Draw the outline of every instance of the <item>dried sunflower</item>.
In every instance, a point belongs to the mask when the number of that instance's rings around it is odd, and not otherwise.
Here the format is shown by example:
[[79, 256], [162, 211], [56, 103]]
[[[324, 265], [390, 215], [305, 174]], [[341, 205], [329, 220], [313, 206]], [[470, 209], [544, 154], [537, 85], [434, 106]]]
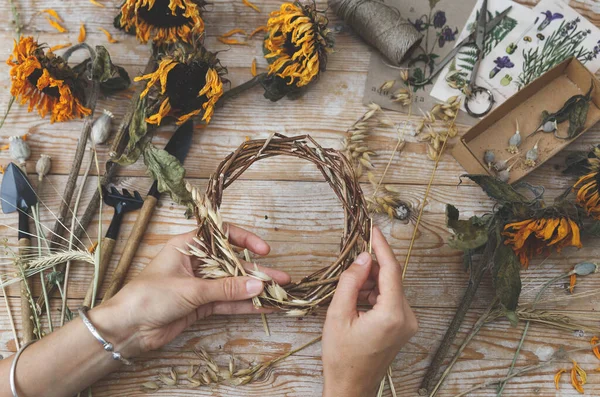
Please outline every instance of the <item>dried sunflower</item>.
[[590, 216], [597, 220], [600, 220], [600, 171], [597, 170], [580, 177], [573, 189], [577, 191], [577, 196], [576, 201]]
[[325, 71], [327, 56], [333, 46], [333, 40], [328, 27], [328, 19], [317, 9], [314, 3], [305, 5], [297, 3], [283, 3], [280, 9], [271, 13], [267, 25], [267, 33], [264, 40], [264, 49], [265, 57], [269, 62], [268, 75], [265, 81], [266, 86], [277, 85], [271, 89], [280, 90], [279, 99], [295, 89], [304, 87], [316, 79], [321, 71]]
[[523, 267], [527, 268], [531, 257], [550, 251], [554, 247], [559, 253], [563, 248], [572, 246], [578, 248], [582, 247], [580, 236], [580, 226], [574, 221], [567, 216], [558, 216], [554, 214], [551, 216], [543, 216], [522, 221], [507, 224], [504, 228], [505, 244], [510, 246], [518, 257]]
[[141, 93], [140, 98], [150, 97], [148, 108], [150, 116], [145, 120], [150, 124], [160, 125], [163, 118], [168, 116], [175, 117], [178, 125], [185, 123], [190, 118], [203, 113], [202, 120], [208, 123], [211, 119], [217, 102], [223, 93], [224, 76], [226, 71], [214, 54], [201, 47], [191, 50], [182, 44], [169, 54], [162, 57], [155, 72], [135, 78], [135, 81], [147, 81], [146, 89]]
[[36, 108], [41, 117], [45, 117], [50, 112], [52, 123], [65, 121], [90, 115], [91, 110], [82, 105], [84, 98], [84, 83], [78, 79], [78, 74], [71, 69], [65, 60], [51, 52], [44, 52], [44, 47], [40, 45], [31, 37], [22, 37], [14, 46], [13, 54], [8, 58], [7, 63], [10, 67], [11, 85], [11, 94], [22, 104], [29, 102], [28, 112]]
[[135, 35], [140, 42], [145, 43], [151, 40], [157, 44], [165, 44], [174, 43], [180, 40], [187, 43], [191, 42], [193, 36], [203, 34], [205, 26], [201, 14], [201, 10], [206, 3], [202, 0], [126, 0], [121, 7], [121, 12], [115, 19], [114, 26]]

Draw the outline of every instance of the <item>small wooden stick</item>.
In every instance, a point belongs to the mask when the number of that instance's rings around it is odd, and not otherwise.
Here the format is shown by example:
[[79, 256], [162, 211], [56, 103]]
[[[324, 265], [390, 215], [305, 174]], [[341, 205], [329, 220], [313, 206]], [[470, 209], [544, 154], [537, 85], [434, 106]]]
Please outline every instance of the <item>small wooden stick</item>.
[[15, 342], [15, 346], [18, 352], [19, 349], [20, 351], [20, 345], [13, 318], [10, 306], [6, 292], [3, 282], [4, 282], [4, 280], [2, 276], [0, 276], [0, 282], [3, 295], [9, 319]]

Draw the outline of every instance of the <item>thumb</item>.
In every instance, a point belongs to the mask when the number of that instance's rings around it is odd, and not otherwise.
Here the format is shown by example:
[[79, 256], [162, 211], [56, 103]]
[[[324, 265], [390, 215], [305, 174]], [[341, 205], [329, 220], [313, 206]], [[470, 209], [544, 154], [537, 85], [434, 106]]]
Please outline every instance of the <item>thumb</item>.
[[362, 287], [367, 280], [369, 276], [372, 260], [370, 253], [363, 252], [356, 258], [354, 263], [346, 270], [342, 274], [338, 283], [337, 288], [328, 311], [337, 316], [346, 317], [351, 317], [356, 316], [359, 293]]
[[236, 301], [246, 300], [257, 296], [262, 292], [264, 287], [263, 282], [250, 277], [228, 277], [220, 279], [214, 280], [193, 279], [195, 285], [193, 302], [198, 306], [213, 302]]

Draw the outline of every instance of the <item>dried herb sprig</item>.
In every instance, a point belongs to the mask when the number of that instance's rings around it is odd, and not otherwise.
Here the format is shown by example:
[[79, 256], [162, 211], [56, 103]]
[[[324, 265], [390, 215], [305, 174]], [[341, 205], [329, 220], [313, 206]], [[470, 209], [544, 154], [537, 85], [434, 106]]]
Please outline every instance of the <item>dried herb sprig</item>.
[[[216, 361], [206, 350], [202, 349], [195, 351], [200, 361], [200, 365], [191, 365], [186, 373], [182, 378], [172, 367], [168, 375], [160, 374], [159, 381], [167, 387], [176, 387], [184, 379], [188, 382], [190, 386], [195, 388], [205, 386], [220, 384], [234, 386], [245, 385], [262, 379], [269, 369], [279, 362], [320, 341], [322, 337], [319, 336], [301, 346], [271, 360], [242, 369], [236, 369], [236, 359], [232, 356], [226, 366], [219, 366]], [[163, 386], [156, 382], [148, 382], [143, 385], [144, 389], [155, 390], [159, 389]]]
[[[201, 278], [218, 278], [248, 275], [267, 283], [265, 290], [258, 300], [262, 306], [282, 308], [288, 315], [299, 316], [306, 315], [317, 307], [329, 301], [336, 289], [338, 277], [353, 261], [356, 256], [367, 249], [370, 239], [371, 220], [368, 214], [366, 202], [356, 176], [350, 163], [342, 153], [333, 149], [325, 149], [320, 146], [308, 135], [289, 137], [274, 133], [270, 138], [245, 142], [237, 150], [226, 157], [209, 180], [207, 191], [203, 196], [196, 188], [188, 185], [194, 204], [194, 212], [199, 226], [195, 243], [184, 253], [200, 258], [200, 264], [194, 272]], [[283, 287], [279, 286], [266, 275], [256, 271], [246, 271], [228, 241], [227, 234], [219, 210], [224, 189], [228, 187], [248, 169], [256, 161], [280, 155], [294, 157], [306, 160], [315, 164], [335, 193], [342, 205], [346, 221], [343, 232], [339, 257], [330, 265], [304, 278], [298, 282]]]

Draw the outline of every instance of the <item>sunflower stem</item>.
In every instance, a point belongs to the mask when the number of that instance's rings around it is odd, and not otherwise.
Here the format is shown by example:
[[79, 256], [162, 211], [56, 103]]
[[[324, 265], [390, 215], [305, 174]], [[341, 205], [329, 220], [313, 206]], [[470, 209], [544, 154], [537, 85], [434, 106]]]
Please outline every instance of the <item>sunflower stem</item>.
[[220, 108], [224, 105], [227, 100], [231, 99], [261, 83], [267, 75], [267, 73], [261, 73], [246, 82], [235, 87], [225, 92], [222, 96], [217, 103], [215, 107]]
[[[466, 315], [472, 304], [473, 300], [485, 273], [486, 265], [471, 263], [471, 273], [468, 285], [454, 317], [445, 334], [438, 349], [435, 354], [429, 367], [424, 377], [418, 392], [420, 396], [428, 395], [435, 385], [435, 381], [448, 352], [454, 341], [461, 325]], [[471, 251], [464, 254], [471, 256]]]

